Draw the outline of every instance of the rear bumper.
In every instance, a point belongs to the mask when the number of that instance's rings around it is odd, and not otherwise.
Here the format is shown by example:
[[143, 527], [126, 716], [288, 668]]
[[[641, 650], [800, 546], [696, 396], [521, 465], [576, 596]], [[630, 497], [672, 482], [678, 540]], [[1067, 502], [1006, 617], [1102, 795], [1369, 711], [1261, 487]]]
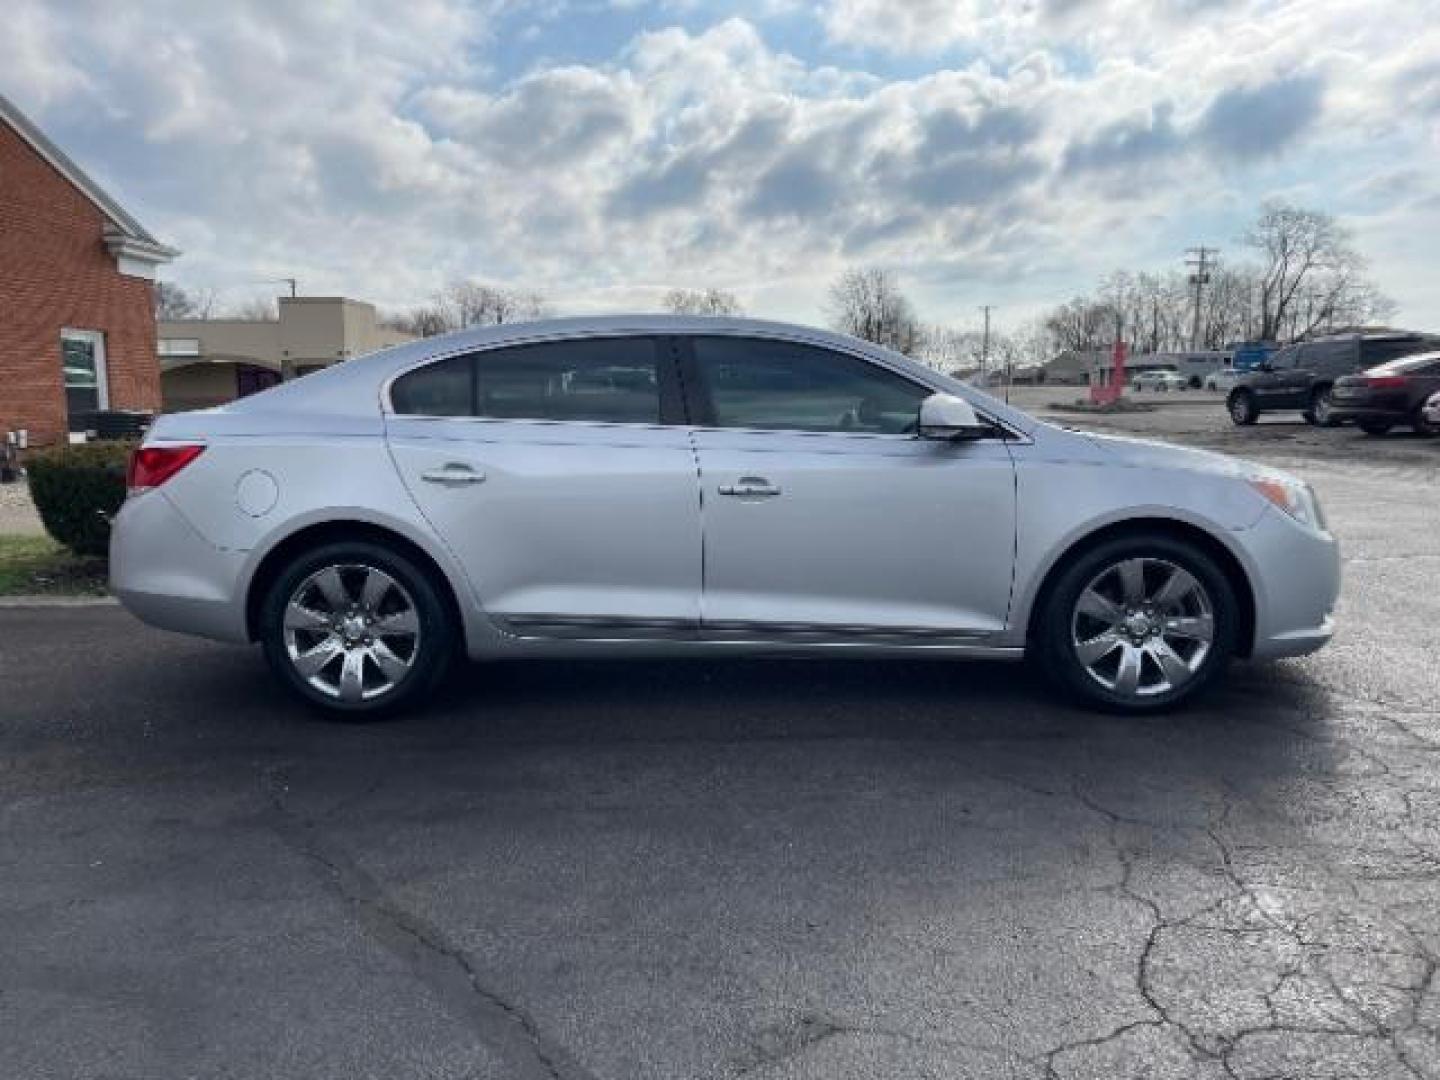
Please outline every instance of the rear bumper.
[[110, 586], [123, 606], [143, 621], [160, 628], [243, 644], [247, 639], [243, 600], [236, 600], [245, 553], [217, 548], [201, 537], [161, 491], [151, 491], [127, 500], [113, 521], [110, 554]]
[[1410, 412], [1399, 408], [1346, 402], [1332, 404], [1331, 417], [1337, 421], [1350, 422], [1382, 422], [1394, 424], [1408, 423], [1411, 419]]

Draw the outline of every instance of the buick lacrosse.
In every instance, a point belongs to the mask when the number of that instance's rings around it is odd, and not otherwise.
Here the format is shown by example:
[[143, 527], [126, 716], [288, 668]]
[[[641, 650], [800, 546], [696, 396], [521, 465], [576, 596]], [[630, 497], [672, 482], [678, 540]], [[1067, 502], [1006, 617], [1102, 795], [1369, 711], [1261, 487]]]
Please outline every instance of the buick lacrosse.
[[1068, 694], [1101, 708], [1142, 713], [1170, 708], [1215, 682], [1233, 656], [1262, 660], [1311, 652], [1329, 640], [1339, 584], [1339, 553], [1311, 489], [1287, 475], [1206, 452], [1071, 431], [1042, 422], [900, 355], [855, 339], [803, 327], [736, 319], [647, 316], [562, 320], [460, 331], [352, 360], [220, 408], [161, 416], [130, 464], [129, 497], [113, 523], [112, 588], [130, 612], [159, 627], [260, 646], [280, 681], [303, 699], [343, 717], [367, 718], [417, 701], [456, 659], [695, 653], [1028, 658]]

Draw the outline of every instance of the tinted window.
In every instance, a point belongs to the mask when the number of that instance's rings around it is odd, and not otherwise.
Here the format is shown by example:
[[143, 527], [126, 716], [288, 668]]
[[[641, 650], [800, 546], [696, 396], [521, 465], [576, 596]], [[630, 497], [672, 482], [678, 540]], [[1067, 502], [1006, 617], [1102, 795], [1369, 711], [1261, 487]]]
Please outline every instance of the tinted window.
[[403, 376], [394, 383], [391, 390], [391, 400], [395, 412], [401, 414], [440, 416], [472, 416], [474, 396], [473, 384], [474, 364], [471, 356], [454, 356], [426, 366]]
[[1419, 336], [1365, 339], [1361, 343], [1361, 367], [1369, 368], [1404, 356], [1436, 350], [1440, 340]]
[[611, 338], [564, 341], [489, 350], [468, 356], [450, 358], [404, 376], [392, 387], [392, 402], [397, 413], [449, 416], [468, 415], [496, 419], [527, 419], [656, 424], [660, 419], [660, 396], [656, 346], [649, 338]]
[[709, 393], [715, 426], [760, 429], [869, 433], [906, 433], [914, 431], [920, 404], [931, 391], [889, 371], [854, 357], [813, 346], [754, 339], [704, 337], [695, 339], [695, 358]]
[[1440, 356], [1435, 353], [1426, 353], [1419, 355], [1390, 361], [1369, 370], [1375, 374], [1412, 374], [1435, 375], [1440, 374]]
[[1295, 367], [1299, 351], [1298, 347], [1290, 346], [1281, 349], [1274, 353], [1270, 359], [1270, 365], [1273, 370], [1289, 370]]

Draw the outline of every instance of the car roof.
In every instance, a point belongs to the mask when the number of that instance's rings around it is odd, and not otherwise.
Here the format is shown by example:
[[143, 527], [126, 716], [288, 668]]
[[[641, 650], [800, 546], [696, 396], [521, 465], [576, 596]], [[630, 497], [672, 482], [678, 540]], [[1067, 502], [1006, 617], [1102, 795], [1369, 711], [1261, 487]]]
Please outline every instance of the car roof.
[[340, 363], [223, 406], [217, 411], [232, 412], [305, 410], [329, 413], [359, 413], [374, 410], [380, 388], [401, 372], [432, 359], [503, 345], [592, 336], [687, 335], [721, 335], [768, 337], [808, 343], [872, 357], [936, 389], [970, 398], [993, 416], [1028, 433], [1038, 421], [982, 391], [924, 365], [894, 350], [845, 334], [806, 325], [751, 318], [635, 313], [547, 319], [467, 328], [442, 335], [414, 340]]

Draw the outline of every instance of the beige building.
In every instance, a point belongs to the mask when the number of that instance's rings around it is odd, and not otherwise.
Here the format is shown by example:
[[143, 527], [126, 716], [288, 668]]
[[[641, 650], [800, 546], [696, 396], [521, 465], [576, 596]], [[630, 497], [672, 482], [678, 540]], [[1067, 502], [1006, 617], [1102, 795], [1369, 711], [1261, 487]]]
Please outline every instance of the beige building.
[[278, 302], [278, 320], [209, 319], [161, 320], [158, 325], [157, 348], [161, 369], [161, 387], [166, 412], [215, 406], [347, 359], [413, 339], [410, 334], [380, 326], [373, 304], [339, 297], [281, 297]]

